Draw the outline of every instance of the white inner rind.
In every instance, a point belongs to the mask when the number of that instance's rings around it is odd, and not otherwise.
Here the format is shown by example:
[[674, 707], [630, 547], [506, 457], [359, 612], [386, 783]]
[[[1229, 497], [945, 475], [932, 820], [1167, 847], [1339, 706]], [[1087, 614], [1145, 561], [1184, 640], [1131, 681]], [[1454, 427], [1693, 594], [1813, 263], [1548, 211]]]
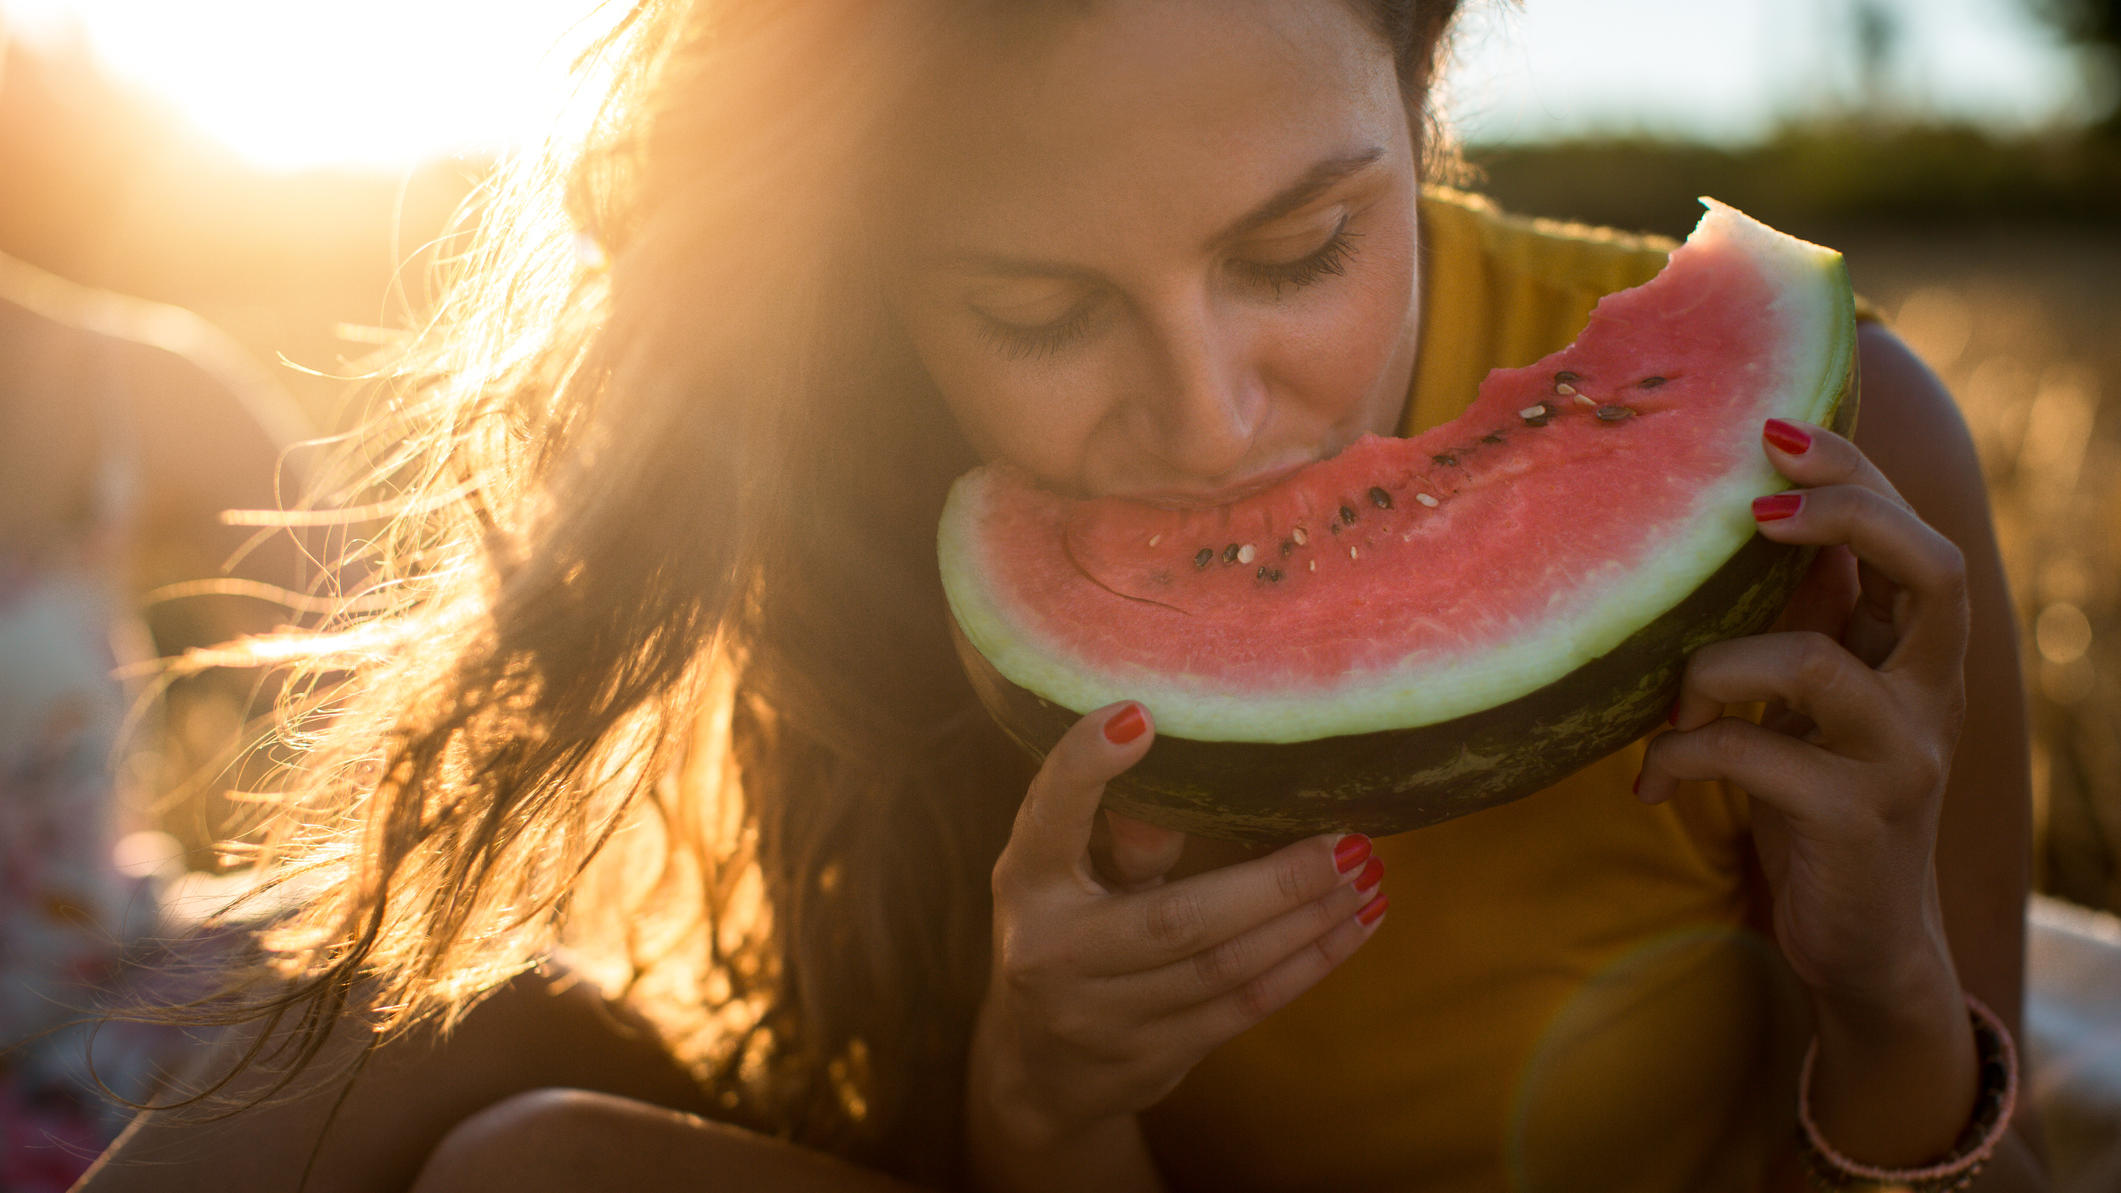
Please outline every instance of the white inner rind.
[[[1756, 534], [1750, 499], [1787, 486], [1758, 450], [1734, 453], [1747, 462], [1701, 490], [1688, 518], [1670, 524], [1666, 544], [1631, 570], [1610, 566], [1593, 572], [1607, 583], [1589, 580], [1557, 599], [1575, 613], [1548, 619], [1515, 639], [1449, 660], [1434, 659], [1350, 672], [1330, 684], [1233, 694], [1196, 675], [1085, 668], [1000, 608], [983, 578], [991, 572], [977, 541], [986, 494], [986, 470], [962, 478], [952, 490], [939, 530], [939, 556], [948, 600], [965, 637], [1007, 680], [1080, 713], [1128, 698], [1146, 704], [1162, 734], [1212, 741], [1283, 742], [1430, 725], [1503, 704], [1538, 690], [1604, 654], [1684, 600]], [[1848, 376], [1854, 349], [1852, 300], [1840, 254], [1777, 232], [1718, 201], [1702, 199], [1709, 210], [1688, 241], [1721, 238], [1741, 245], [1778, 294], [1772, 305], [1792, 329], [1783, 344], [1788, 385], [1759, 415], [1824, 422]], [[1750, 444], [1758, 438], [1758, 419], [1743, 419], [1725, 429]]]

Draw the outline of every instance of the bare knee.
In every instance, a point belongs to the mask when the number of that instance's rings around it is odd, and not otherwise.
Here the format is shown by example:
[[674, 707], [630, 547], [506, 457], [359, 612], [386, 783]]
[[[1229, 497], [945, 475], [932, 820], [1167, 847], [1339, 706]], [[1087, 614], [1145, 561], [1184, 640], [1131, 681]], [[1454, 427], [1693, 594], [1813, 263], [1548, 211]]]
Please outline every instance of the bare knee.
[[523, 1193], [546, 1188], [577, 1190], [602, 1186], [625, 1161], [612, 1162], [627, 1153], [627, 1137], [704, 1128], [702, 1120], [644, 1102], [608, 1094], [569, 1088], [541, 1088], [514, 1094], [465, 1118], [445, 1134], [421, 1169], [410, 1193], [468, 1193], [491, 1188]]
[[728, 1125], [633, 1099], [571, 1088], [541, 1088], [509, 1096], [462, 1120], [444, 1136], [419, 1173], [410, 1193], [541, 1193], [546, 1190], [628, 1189], [634, 1193], [758, 1193], [910, 1193], [910, 1187], [832, 1156]]

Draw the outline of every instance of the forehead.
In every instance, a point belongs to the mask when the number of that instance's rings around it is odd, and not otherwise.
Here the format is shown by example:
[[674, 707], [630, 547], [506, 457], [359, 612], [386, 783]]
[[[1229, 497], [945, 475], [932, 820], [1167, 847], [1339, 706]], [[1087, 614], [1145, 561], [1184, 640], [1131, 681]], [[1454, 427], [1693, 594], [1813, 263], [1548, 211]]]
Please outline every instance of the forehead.
[[1004, 16], [982, 30], [945, 70], [915, 123], [910, 181], [918, 238], [999, 236], [1018, 242], [1146, 229], [1215, 225], [1279, 189], [1315, 164], [1404, 140], [1406, 115], [1389, 46], [1341, 0], [1105, 0], [1085, 6], [1036, 5], [1038, 16]]

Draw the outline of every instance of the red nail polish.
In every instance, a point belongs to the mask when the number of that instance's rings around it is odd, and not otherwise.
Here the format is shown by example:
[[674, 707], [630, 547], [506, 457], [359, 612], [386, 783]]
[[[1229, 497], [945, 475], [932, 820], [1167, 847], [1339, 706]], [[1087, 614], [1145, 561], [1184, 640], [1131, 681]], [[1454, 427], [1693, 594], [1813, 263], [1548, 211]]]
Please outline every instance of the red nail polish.
[[1353, 870], [1371, 857], [1373, 847], [1370, 838], [1361, 834], [1351, 834], [1341, 838], [1335, 845], [1334, 857], [1337, 870], [1344, 874]]
[[1378, 895], [1358, 911], [1356, 918], [1360, 924], [1367, 926], [1372, 925], [1385, 914], [1389, 904], [1386, 896]]
[[1353, 883], [1354, 889], [1359, 892], [1367, 892], [1374, 888], [1381, 880], [1384, 869], [1381, 861], [1372, 857]]
[[1139, 737], [1147, 729], [1147, 720], [1140, 704], [1131, 704], [1105, 722], [1103, 731], [1108, 740], [1116, 745], [1125, 745]]
[[1802, 505], [1802, 494], [1786, 492], [1755, 498], [1752, 503], [1752, 515], [1760, 522], [1779, 520], [1795, 515]]
[[1769, 419], [1765, 422], [1763, 434], [1768, 443], [1786, 454], [1800, 455], [1806, 452], [1811, 444], [1811, 436], [1795, 424], [1779, 419]]

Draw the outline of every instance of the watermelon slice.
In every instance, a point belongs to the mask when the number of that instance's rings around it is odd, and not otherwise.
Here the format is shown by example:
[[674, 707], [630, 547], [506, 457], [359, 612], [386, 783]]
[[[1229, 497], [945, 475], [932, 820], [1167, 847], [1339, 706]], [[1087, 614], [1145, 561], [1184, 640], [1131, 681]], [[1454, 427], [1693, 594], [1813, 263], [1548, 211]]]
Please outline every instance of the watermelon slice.
[[1777, 232], [1716, 201], [1709, 211], [1655, 280], [1601, 300], [1577, 342], [1529, 367], [1492, 372], [1463, 416], [1411, 439], [1367, 438], [1257, 494], [1218, 509], [1175, 509], [1116, 499], [1076, 501], [1045, 491], [1003, 464], [976, 469], [954, 485], [938, 533], [941, 570], [966, 664], [982, 699], [1014, 738], [1041, 753], [1083, 712], [1129, 697], [1149, 707], [1160, 734], [1149, 755], [1108, 791], [1108, 803], [1137, 817], [1207, 835], [1272, 841], [1338, 828], [1388, 834], [1533, 793], [1650, 730], [1668, 710], [1686, 654], [1710, 641], [1759, 631], [1774, 620], [1810, 556], [1757, 536], [1749, 500], [1787, 486], [1761, 453], [1761, 423], [1771, 416], [1847, 429], [1855, 417], [1853, 300], [1840, 255]]

